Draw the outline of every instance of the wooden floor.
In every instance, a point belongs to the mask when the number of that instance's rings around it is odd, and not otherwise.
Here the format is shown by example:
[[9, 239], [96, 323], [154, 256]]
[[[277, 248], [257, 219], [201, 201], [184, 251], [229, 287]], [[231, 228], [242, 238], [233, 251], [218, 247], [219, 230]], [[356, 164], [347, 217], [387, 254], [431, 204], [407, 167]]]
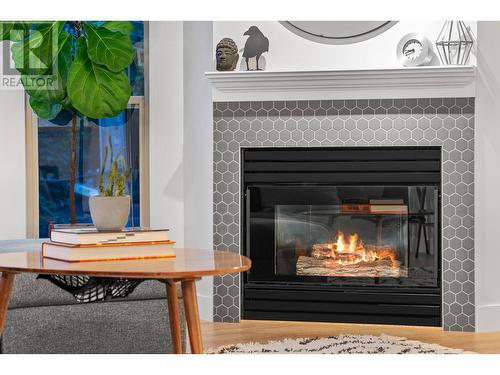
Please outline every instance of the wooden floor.
[[452, 348], [459, 348], [469, 351], [480, 353], [500, 353], [500, 332], [486, 333], [444, 332], [441, 328], [427, 327], [376, 325], [345, 324], [335, 323], [290, 322], [274, 321], [255, 321], [247, 320], [240, 323], [220, 323], [202, 322], [203, 340], [205, 349], [242, 342], [265, 342], [271, 340], [278, 340], [290, 337], [305, 337], [328, 336], [338, 334], [366, 334], [379, 335], [383, 333], [388, 335], [399, 336], [428, 343], [433, 343]]

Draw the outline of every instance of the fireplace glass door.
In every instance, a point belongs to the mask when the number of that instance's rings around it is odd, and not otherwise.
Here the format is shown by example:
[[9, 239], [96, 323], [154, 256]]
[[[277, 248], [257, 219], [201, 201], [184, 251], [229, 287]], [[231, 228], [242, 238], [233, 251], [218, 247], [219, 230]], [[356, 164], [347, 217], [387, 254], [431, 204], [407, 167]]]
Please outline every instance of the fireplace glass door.
[[254, 265], [248, 276], [249, 281], [261, 281], [334, 284], [343, 285], [436, 286], [438, 281], [438, 186], [353, 186], [263, 185], [259, 186], [249, 186], [246, 192], [247, 202], [247, 230], [246, 245]]
[[349, 203], [338, 205], [275, 205], [275, 254], [276, 274], [289, 274], [307, 276], [364, 277], [408, 277], [408, 206], [401, 200], [376, 200], [372, 200], [365, 204]]

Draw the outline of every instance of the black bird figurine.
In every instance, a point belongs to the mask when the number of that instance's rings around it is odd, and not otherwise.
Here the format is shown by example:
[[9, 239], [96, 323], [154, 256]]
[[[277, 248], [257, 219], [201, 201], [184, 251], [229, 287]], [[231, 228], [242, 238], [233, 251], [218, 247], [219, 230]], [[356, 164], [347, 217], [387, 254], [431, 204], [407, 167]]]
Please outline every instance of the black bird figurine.
[[[269, 41], [259, 29], [255, 26], [251, 26], [243, 35], [249, 36], [245, 44], [243, 55], [245, 59], [247, 67], [247, 70], [261, 70], [259, 67], [259, 59], [262, 54], [269, 51]], [[254, 59], [256, 60], [255, 69], [252, 63], [252, 69], [251, 69], [248, 61]]]

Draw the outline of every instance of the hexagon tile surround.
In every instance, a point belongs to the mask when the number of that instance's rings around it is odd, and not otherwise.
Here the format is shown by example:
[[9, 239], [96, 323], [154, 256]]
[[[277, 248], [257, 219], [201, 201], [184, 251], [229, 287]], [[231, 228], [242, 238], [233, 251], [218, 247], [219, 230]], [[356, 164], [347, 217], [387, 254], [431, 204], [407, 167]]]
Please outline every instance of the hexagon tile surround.
[[[442, 182], [442, 206], [443, 327], [447, 330], [462, 331], [474, 331], [474, 229], [473, 225], [474, 207], [473, 165], [474, 153], [474, 98], [439, 98], [433, 99], [356, 100], [239, 102], [227, 102], [214, 103], [214, 244], [217, 249], [239, 252], [240, 195], [239, 191], [240, 147], [304, 147], [327, 146], [441, 146], [443, 151]], [[239, 275], [225, 275], [214, 278], [214, 317], [215, 321], [238, 322], [240, 315]]]

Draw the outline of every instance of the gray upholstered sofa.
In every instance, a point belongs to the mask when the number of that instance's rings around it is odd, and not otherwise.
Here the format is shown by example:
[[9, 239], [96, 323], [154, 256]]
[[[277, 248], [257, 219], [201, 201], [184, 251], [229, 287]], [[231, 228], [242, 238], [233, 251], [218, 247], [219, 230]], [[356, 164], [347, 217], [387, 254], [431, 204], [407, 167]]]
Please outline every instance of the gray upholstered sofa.
[[[22, 274], [16, 275], [1, 345], [1, 353], [172, 353], [165, 285], [158, 281], [151, 280], [140, 284], [128, 298], [94, 303], [79, 303], [69, 294], [46, 280], [36, 278], [37, 274]], [[23, 251], [18, 242], [0, 241], [0, 252]], [[184, 311], [180, 302], [183, 343], [185, 347]]]

